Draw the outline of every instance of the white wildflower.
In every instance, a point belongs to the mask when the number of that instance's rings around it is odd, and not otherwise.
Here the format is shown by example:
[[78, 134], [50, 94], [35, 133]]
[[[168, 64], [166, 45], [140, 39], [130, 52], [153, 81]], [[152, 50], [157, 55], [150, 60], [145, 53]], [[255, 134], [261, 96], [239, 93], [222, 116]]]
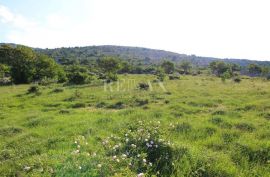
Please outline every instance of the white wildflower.
[[134, 148], [136, 148], [136, 145], [134, 144], [129, 145]]
[[25, 171], [29, 171], [31, 168], [32, 167], [26, 166], [24, 168]]
[[125, 158], [128, 156], [126, 154], [122, 154], [122, 157]]
[[144, 173], [140, 173], [136, 176], [139, 177], [143, 177], [144, 175]]
[[100, 168], [103, 166], [100, 164], [98, 164], [97, 167]]

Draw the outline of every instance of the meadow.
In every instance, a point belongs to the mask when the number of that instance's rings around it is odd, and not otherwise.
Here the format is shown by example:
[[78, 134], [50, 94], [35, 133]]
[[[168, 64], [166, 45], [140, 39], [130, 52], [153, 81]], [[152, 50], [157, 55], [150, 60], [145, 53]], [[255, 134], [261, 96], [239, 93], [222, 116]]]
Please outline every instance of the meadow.
[[[222, 82], [220, 78], [209, 76], [181, 76], [180, 80], [165, 80], [162, 87], [153, 81], [155, 77], [151, 75], [120, 75], [120, 83], [114, 83], [106, 86], [101, 82], [86, 85], [72, 86], [57, 84], [39, 86], [39, 90], [34, 93], [27, 93], [30, 85], [0, 86], [0, 176], [144, 176], [211, 176], [215, 177], [240, 176], [246, 177], [251, 176], [270, 177], [270, 82], [259, 78], [243, 77], [239, 84], [229, 80]], [[137, 88], [138, 83], [151, 81], [151, 88], [147, 90]], [[154, 147], [158, 150], [148, 150]]]

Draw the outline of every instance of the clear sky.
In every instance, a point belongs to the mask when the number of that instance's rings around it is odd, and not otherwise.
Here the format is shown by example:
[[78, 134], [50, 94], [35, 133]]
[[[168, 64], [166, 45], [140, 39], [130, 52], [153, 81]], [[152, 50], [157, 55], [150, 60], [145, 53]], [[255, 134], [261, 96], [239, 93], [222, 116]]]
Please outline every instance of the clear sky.
[[270, 0], [0, 0], [0, 42], [9, 42], [27, 45], [34, 47], [48, 48], [93, 45], [113, 45], [136, 46], [167, 50], [179, 53], [191, 54], [224, 58], [241, 58], [261, 60], [270, 60]]

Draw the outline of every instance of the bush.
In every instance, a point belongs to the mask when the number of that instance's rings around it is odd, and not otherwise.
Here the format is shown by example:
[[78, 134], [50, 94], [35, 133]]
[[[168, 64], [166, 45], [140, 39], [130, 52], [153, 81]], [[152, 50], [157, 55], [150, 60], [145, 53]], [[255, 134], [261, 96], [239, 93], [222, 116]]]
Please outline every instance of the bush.
[[150, 175], [155, 175], [168, 176], [172, 173], [173, 169], [172, 160], [173, 162], [173, 149], [171, 143], [162, 139], [161, 127], [159, 122], [155, 122], [151, 121], [149, 122], [139, 121], [128, 126], [128, 128], [123, 131], [121, 137], [114, 136], [110, 136], [103, 140], [103, 144], [106, 154], [109, 158], [112, 164], [116, 164], [128, 168], [132, 171], [136, 173], [146, 173], [146, 172]]
[[232, 80], [236, 83], [240, 83], [241, 82], [241, 78], [237, 77]]
[[179, 80], [180, 78], [180, 76], [174, 75], [169, 75], [169, 80]]
[[116, 103], [108, 106], [108, 108], [113, 109], [123, 109], [125, 106], [126, 105], [122, 102], [120, 101]]
[[139, 83], [138, 86], [139, 89], [142, 90], [149, 90], [149, 84], [145, 83]]
[[3, 77], [5, 78], [0, 78], [0, 85], [3, 85], [1, 86], [6, 85], [10, 85], [12, 82], [10, 77]]
[[267, 77], [266, 75], [266, 79], [269, 80], [270, 80], [270, 73]]
[[147, 99], [136, 99], [135, 102], [136, 102], [138, 106], [142, 106], [148, 104], [149, 102], [149, 100]]
[[74, 108], [85, 108], [86, 106], [86, 104], [84, 103], [76, 103], [71, 107]]
[[31, 86], [30, 87], [28, 90], [28, 94], [35, 93], [39, 93], [40, 89], [39, 86], [35, 85]]

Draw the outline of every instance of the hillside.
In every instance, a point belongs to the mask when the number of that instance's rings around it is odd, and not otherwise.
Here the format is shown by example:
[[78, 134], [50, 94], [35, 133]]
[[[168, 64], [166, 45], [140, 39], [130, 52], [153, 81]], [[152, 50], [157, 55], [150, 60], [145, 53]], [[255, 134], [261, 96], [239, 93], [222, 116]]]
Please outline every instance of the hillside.
[[[138, 47], [117, 46], [109, 45], [105, 45], [101, 46], [96, 46], [74, 47], [49, 49], [33, 48], [38, 52], [45, 54], [53, 58], [58, 62], [62, 59], [73, 60], [94, 60], [101, 56], [105, 55], [116, 56], [120, 57], [122, 59], [130, 61], [134, 63], [151, 64], [158, 63], [162, 60], [166, 59], [177, 63], [183, 61], [188, 60], [193, 64], [197, 66], [207, 66], [211, 62], [216, 60], [220, 60], [224, 61], [228, 63], [233, 63], [238, 64], [241, 66], [246, 66], [252, 63], [255, 63], [261, 65], [266, 65], [270, 66], [270, 61], [262, 61], [243, 59], [235, 59], [231, 58], [229, 59], [225, 59], [210, 57], [204, 57], [193, 55], [180, 54], [168, 51]], [[16, 46], [16, 44], [8, 43], [0, 43], [0, 45], [9, 44], [7, 45]]]
[[[184, 60], [187, 60], [191, 62], [195, 65], [202, 66], [207, 66], [211, 62], [215, 60], [220, 60], [219, 58], [207, 57], [202, 57], [194, 55], [179, 54], [177, 53], [162, 50], [158, 50], [138, 47], [131, 47], [117, 46], [106, 45], [102, 46], [98, 46], [78, 47], [68, 48], [46, 49], [35, 49], [40, 52], [48, 55], [52, 57], [58, 61], [58, 60], [63, 58], [71, 60], [77, 59], [82, 60], [91, 60], [103, 55], [109, 55], [118, 56], [123, 59], [139, 61], [144, 64], [157, 63], [164, 59], [170, 60], [176, 62], [180, 62]], [[262, 65], [270, 65], [270, 62], [266, 61], [258, 61], [243, 59], [220, 59], [226, 62], [234, 63], [242, 66], [246, 66], [252, 63], [256, 63]]]

